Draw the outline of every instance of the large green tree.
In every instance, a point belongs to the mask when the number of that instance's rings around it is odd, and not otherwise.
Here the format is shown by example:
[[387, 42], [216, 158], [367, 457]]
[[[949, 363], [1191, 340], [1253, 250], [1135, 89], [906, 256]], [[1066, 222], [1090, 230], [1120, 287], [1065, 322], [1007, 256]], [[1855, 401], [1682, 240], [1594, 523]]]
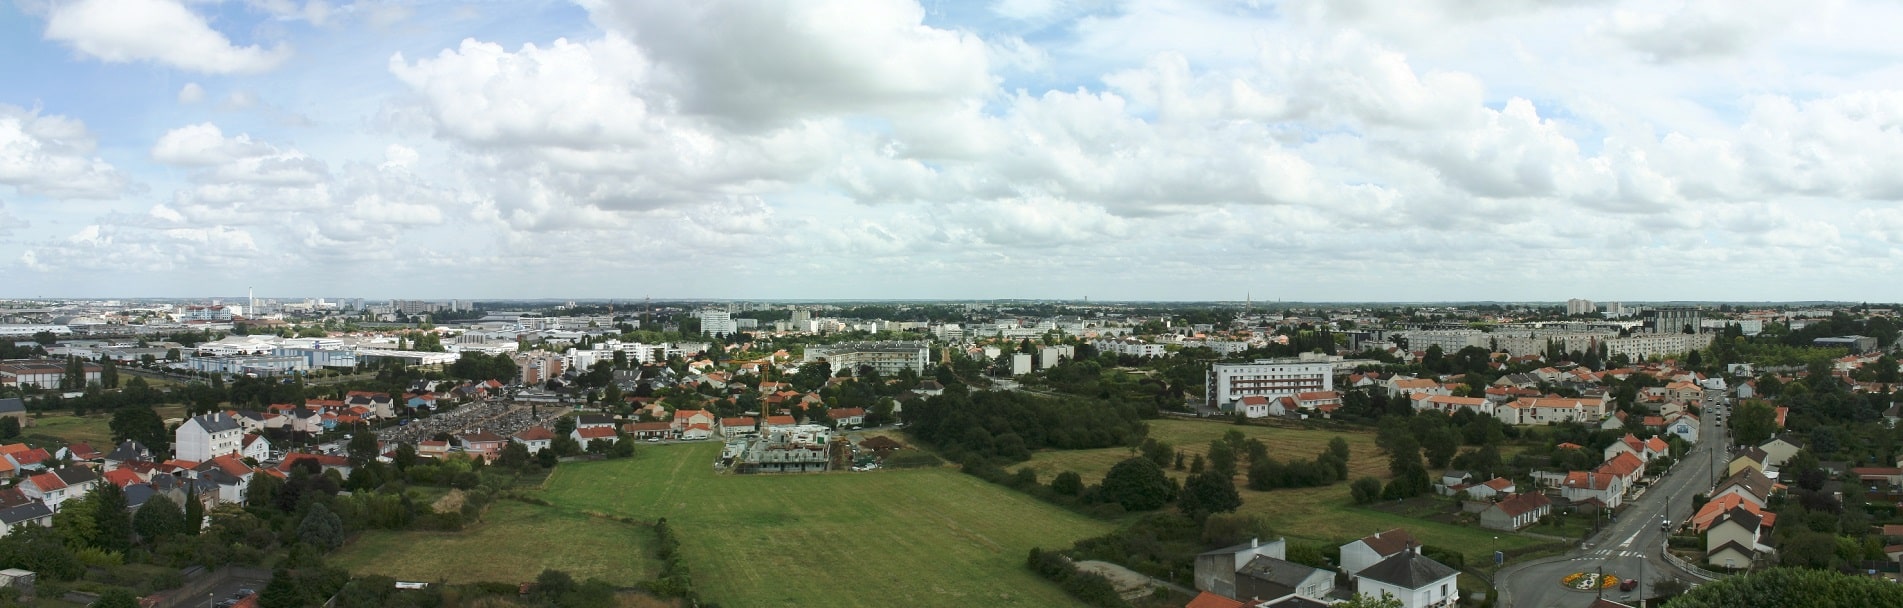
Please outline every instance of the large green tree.
[[1161, 469], [1148, 459], [1139, 457], [1125, 460], [1112, 467], [1103, 480], [1100, 491], [1103, 500], [1120, 504], [1127, 511], [1145, 511], [1159, 508], [1171, 501], [1174, 488]]
[[1192, 519], [1199, 521], [1212, 514], [1234, 511], [1241, 506], [1242, 502], [1232, 478], [1213, 471], [1206, 472], [1189, 476], [1178, 499], [1178, 509]]
[[1745, 606], [1756, 608], [1861, 608], [1883, 606], [1903, 606], [1903, 587], [1874, 578], [1848, 575], [1829, 570], [1774, 568], [1767, 570], [1726, 578], [1699, 586], [1665, 604], [1665, 608], [1727, 608]]
[[1748, 400], [1738, 405], [1730, 421], [1734, 442], [1740, 445], [1757, 445], [1769, 439], [1776, 430], [1776, 416], [1774, 408], [1764, 401]]
[[108, 551], [124, 551], [131, 547], [133, 529], [126, 496], [117, 485], [110, 483], [99, 483], [87, 498], [94, 502], [93, 518], [95, 525], [95, 546]]
[[341, 545], [344, 539], [344, 531], [341, 518], [321, 503], [313, 503], [308, 512], [296, 529], [297, 538], [302, 542], [326, 551], [333, 549]]
[[169, 451], [172, 433], [167, 432], [161, 417], [151, 407], [129, 406], [115, 410], [109, 426], [115, 444], [128, 440], [133, 440], [156, 452], [164, 452]]
[[166, 536], [179, 533], [185, 529], [185, 516], [171, 499], [162, 494], [155, 494], [137, 509], [133, 517], [133, 529], [147, 543], [151, 543]]

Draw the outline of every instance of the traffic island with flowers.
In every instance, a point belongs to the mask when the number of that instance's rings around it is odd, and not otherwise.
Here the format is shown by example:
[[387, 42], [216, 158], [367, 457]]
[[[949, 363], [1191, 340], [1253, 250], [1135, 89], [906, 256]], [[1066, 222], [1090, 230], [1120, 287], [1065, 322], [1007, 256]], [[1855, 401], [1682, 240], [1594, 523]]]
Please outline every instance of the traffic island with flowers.
[[1620, 579], [1614, 575], [1591, 572], [1576, 572], [1562, 577], [1561, 585], [1566, 588], [1579, 591], [1595, 591], [1599, 589], [1610, 589], [1618, 586]]

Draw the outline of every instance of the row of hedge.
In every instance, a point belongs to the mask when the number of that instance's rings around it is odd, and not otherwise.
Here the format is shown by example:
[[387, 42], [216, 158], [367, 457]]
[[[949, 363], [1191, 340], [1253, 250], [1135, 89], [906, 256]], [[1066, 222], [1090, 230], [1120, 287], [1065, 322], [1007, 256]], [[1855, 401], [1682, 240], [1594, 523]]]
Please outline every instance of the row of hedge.
[[1129, 608], [1130, 604], [1119, 595], [1110, 581], [1101, 575], [1080, 570], [1067, 558], [1058, 552], [1045, 552], [1038, 548], [1031, 548], [1026, 566], [1039, 576], [1056, 583], [1067, 593], [1087, 605], [1099, 608]]

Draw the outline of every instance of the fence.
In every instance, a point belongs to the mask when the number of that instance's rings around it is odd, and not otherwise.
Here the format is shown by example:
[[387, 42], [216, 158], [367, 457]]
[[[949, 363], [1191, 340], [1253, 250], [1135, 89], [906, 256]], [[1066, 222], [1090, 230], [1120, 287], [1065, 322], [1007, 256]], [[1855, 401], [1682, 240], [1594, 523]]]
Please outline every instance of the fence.
[[1707, 582], [1718, 580], [1729, 575], [1707, 570], [1699, 566], [1690, 563], [1676, 556], [1668, 550], [1661, 551], [1666, 560], [1676, 567]]

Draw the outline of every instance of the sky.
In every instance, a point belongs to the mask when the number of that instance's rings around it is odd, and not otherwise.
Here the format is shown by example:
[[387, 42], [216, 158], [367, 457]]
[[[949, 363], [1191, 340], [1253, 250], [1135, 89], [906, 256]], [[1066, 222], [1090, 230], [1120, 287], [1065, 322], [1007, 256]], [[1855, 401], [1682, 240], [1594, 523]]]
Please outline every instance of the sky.
[[763, 0], [735, 1], [12, 0], [0, 3], [0, 297], [191, 297], [195, 296], [461, 298], [995, 299], [1394, 301], [1479, 300], [1903, 300], [1903, 47], [1893, 39], [1903, 2], [1508, 0], [1070, 1]]

